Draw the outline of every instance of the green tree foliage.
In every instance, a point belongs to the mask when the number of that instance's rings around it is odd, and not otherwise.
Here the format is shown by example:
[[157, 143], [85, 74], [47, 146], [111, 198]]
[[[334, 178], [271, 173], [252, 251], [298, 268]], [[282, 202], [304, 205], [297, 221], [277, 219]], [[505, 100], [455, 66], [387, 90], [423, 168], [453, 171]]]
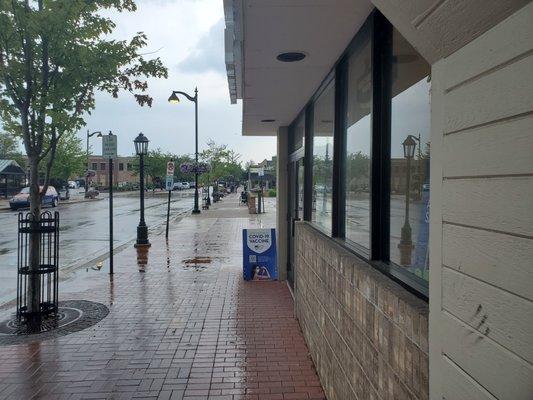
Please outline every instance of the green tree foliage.
[[66, 132], [59, 140], [56, 146], [55, 157], [49, 177], [66, 181], [70, 178], [82, 175], [85, 169], [86, 154], [83, 148], [82, 140], [76, 136], [73, 132]]
[[350, 180], [348, 183], [348, 190], [352, 192], [365, 191], [369, 190], [368, 186], [370, 169], [370, 160], [369, 156], [365, 154], [360, 151], [354, 153], [349, 153], [347, 156], [347, 173], [346, 173]]
[[[192, 157], [188, 155], [176, 155], [169, 152], [165, 153], [159, 148], [153, 150], [149, 150], [147, 155], [145, 157], [145, 174], [154, 182], [159, 180], [164, 183], [166, 176], [167, 161], [173, 160], [175, 164], [174, 181], [191, 181], [191, 175], [183, 174], [179, 169], [180, 164], [193, 161]], [[138, 157], [132, 167], [134, 172], [138, 175], [139, 169]]]
[[23, 169], [25, 166], [25, 160], [22, 154], [19, 149], [19, 141], [14, 135], [0, 132], [0, 159], [10, 159], [15, 160]]
[[201, 176], [201, 182], [204, 184], [225, 179], [239, 180], [244, 175], [240, 160], [241, 155], [231, 149], [229, 149], [227, 145], [219, 145], [211, 139], [207, 144], [208, 148], [200, 153], [200, 158], [201, 160], [210, 164], [211, 168], [210, 172]]

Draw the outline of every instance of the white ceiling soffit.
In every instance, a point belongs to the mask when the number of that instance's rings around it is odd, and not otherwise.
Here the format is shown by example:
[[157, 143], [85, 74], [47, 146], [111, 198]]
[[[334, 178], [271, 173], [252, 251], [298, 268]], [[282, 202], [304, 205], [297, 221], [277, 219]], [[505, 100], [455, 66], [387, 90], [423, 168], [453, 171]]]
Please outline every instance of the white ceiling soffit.
[[[373, 8], [372, 4], [367, 0], [224, 0], [226, 20], [226, 63], [231, 102], [235, 103], [238, 98], [243, 100], [243, 135], [276, 135], [278, 127], [289, 125], [312, 95], [362, 25]], [[291, 63], [283, 63], [276, 59], [278, 54], [291, 51], [305, 52], [306, 58], [302, 61]], [[274, 122], [260, 122], [266, 119], [274, 119]]]

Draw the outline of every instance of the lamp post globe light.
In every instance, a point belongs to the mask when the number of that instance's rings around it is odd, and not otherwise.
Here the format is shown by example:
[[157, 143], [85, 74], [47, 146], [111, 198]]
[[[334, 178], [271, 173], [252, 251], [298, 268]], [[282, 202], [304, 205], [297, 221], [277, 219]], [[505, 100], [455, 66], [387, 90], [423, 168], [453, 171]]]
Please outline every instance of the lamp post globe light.
[[99, 138], [103, 136], [101, 131], [97, 131], [90, 133], [89, 129], [88, 131], [87, 129], [86, 140], [86, 164], [87, 164], [85, 180], [85, 193], [87, 193], [88, 187], [88, 182], [89, 176], [88, 172], [90, 168], [89, 167], [89, 150], [90, 148], [89, 143], [89, 139], [95, 135]]
[[[184, 92], [180, 91], [173, 91], [167, 101], [172, 104], [179, 104], [180, 100], [178, 95], [182, 95], [195, 104], [195, 161], [196, 167], [198, 164], [198, 91], [195, 87], [194, 96], [190, 96], [190, 95]], [[195, 189], [193, 214], [200, 214], [199, 203], [198, 180], [198, 170], [195, 173]]]
[[139, 134], [134, 141], [136, 154], [139, 156], [139, 164], [140, 186], [140, 220], [137, 229], [137, 239], [135, 245], [137, 247], [150, 246], [148, 239], [148, 229], [145, 222], [144, 213], [144, 158], [148, 152], [148, 145], [149, 141], [142, 133]]
[[406, 158], [406, 170], [405, 217], [404, 224], [401, 230], [401, 239], [398, 247], [400, 250], [400, 264], [404, 266], [411, 266], [411, 255], [414, 248], [412, 241], [412, 230], [409, 222], [410, 190], [411, 162], [415, 154], [416, 142], [412, 135], [408, 135], [402, 144], [405, 158]]

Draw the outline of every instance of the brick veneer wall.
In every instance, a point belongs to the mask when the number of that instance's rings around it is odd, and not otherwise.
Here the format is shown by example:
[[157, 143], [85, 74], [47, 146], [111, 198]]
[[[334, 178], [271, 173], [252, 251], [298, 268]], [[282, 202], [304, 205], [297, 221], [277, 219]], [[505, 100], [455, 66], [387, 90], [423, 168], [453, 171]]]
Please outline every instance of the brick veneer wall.
[[327, 396], [328, 400], [411, 399], [428, 399], [428, 305], [318, 231], [305, 222], [297, 223], [296, 233], [295, 300], [296, 313]]

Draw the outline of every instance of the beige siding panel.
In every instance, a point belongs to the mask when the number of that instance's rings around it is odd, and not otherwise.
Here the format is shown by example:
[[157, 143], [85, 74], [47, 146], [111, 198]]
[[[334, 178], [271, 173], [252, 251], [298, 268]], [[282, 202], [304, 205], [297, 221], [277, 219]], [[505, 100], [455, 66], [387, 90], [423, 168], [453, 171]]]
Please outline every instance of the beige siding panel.
[[444, 268], [442, 280], [443, 290], [443, 308], [461, 320], [467, 323], [473, 328], [486, 335], [530, 363], [533, 361], [533, 327], [531, 323], [533, 319], [533, 306], [532, 302], [448, 268]]
[[512, 353], [443, 310], [442, 315], [441, 335], [442, 339], [442, 352], [481, 385], [500, 400], [530, 400], [533, 392], [533, 370], [532, 366]]
[[533, 49], [533, 30], [531, 26], [533, 19], [533, 2], [508, 18], [504, 23], [500, 24], [482, 36], [478, 40], [463, 47], [445, 60], [446, 66], [443, 72], [443, 79], [446, 84], [445, 90], [455, 86], [462, 82], [472, 79], [488, 70], [504, 65], [509, 61], [524, 54]]
[[444, 133], [453, 132], [532, 111], [533, 107], [533, 62], [533, 56], [529, 56], [470, 83], [462, 86], [451, 92], [445, 97], [445, 114]]
[[496, 400], [496, 398], [463, 371], [452, 361], [444, 356], [443, 379], [448, 383], [443, 386], [443, 394], [442, 398], [452, 400]]
[[372, 2], [413, 45], [430, 63], [434, 63], [454, 52], [504, 19], [515, 11], [527, 4], [529, 0], [406, 0], [402, 1], [394, 0], [372, 0]]
[[524, 117], [450, 135], [444, 136], [444, 177], [519, 174], [533, 174], [533, 114]]
[[443, 264], [449, 267], [514, 293], [533, 301], [533, 240], [481, 230], [447, 224], [443, 226]]
[[533, 209], [532, 205], [533, 193], [533, 177], [513, 177], [511, 178], [474, 179], [463, 179], [445, 180], [443, 186], [443, 221], [506, 232], [518, 235], [533, 237]]
[[433, 38], [438, 39], [436, 43], [439, 53], [443, 55], [447, 55], [467, 44], [471, 40], [479, 36], [495, 24], [495, 17], [494, 12], [498, 13], [498, 17], [502, 19], [512, 14], [517, 8], [526, 4], [528, 0], [509, 0], [505, 1], [497, 0], [484, 0], [482, 4], [477, 4], [471, 0], [456, 0], [452, 1], [434, 1], [432, 9], [426, 16], [422, 15], [417, 19], [413, 21], [414, 24], [423, 35], [427, 35]]

